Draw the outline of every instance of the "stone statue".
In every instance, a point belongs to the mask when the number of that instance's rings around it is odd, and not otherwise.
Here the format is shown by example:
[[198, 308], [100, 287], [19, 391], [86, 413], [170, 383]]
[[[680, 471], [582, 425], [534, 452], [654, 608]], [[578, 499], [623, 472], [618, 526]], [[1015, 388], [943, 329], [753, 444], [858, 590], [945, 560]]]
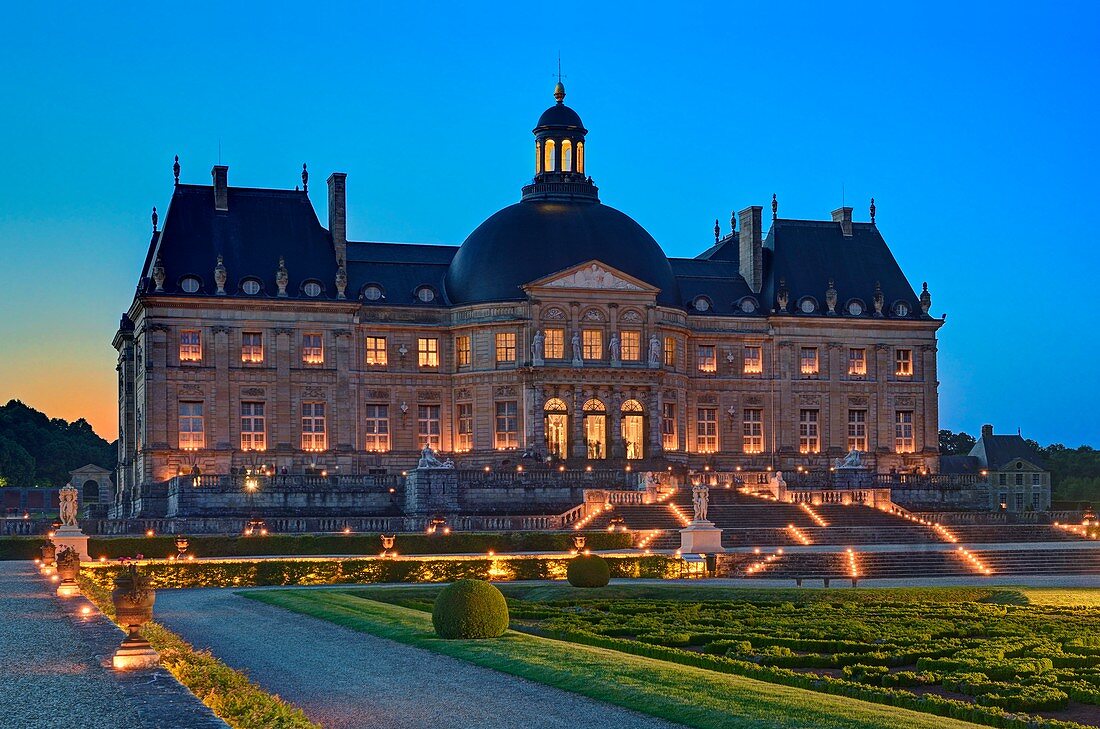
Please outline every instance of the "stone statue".
[[225, 286], [227, 279], [227, 270], [224, 264], [223, 256], [220, 253], [217, 257], [216, 266], [214, 270], [214, 277], [217, 288], [216, 295], [226, 295]]
[[335, 280], [337, 291], [337, 298], [342, 300], [346, 298], [346, 290], [348, 283], [348, 278], [346, 268], [342, 265], [340, 265], [336, 273]]
[[532, 340], [531, 350], [532, 356], [532, 363], [537, 366], [541, 366], [544, 362], [544, 345], [545, 337], [541, 330], [537, 330]]
[[67, 485], [60, 490], [59, 495], [60, 508], [59, 515], [63, 527], [77, 527], [78, 495], [77, 489], [70, 485]]
[[454, 463], [452, 459], [440, 460], [434, 450], [427, 444], [421, 452], [421, 456], [418, 463], [418, 468], [435, 469], [454, 469]]
[[709, 503], [709, 488], [706, 484], [700, 483], [695, 483], [692, 488], [692, 500], [694, 512], [694, 521], [698, 522], [707, 520], [707, 514]]
[[621, 344], [617, 332], [612, 332], [609, 344], [609, 350], [612, 362], [617, 364], [620, 360], [621, 354]]
[[582, 365], [582, 358], [581, 337], [579, 331], [575, 331], [571, 339], [572, 353], [572, 365], [578, 367]]
[[280, 256], [279, 261], [279, 265], [276, 274], [276, 281], [278, 288], [278, 297], [288, 297], [287, 288], [289, 280], [288, 270], [286, 266], [284, 257]]
[[652, 334], [649, 340], [648, 361], [649, 367], [653, 368], [657, 368], [661, 366], [661, 346], [656, 334]]
[[866, 467], [862, 461], [862, 455], [860, 451], [856, 450], [851, 450], [845, 457], [834, 461], [834, 468], [839, 469], [865, 469]]

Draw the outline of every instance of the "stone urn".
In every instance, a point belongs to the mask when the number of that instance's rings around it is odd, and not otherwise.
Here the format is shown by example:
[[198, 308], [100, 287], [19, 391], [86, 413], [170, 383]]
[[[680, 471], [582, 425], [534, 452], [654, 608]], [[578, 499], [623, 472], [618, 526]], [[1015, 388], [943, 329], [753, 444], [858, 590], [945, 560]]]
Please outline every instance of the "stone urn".
[[57, 595], [63, 597], [70, 597], [79, 593], [79, 587], [76, 581], [80, 570], [80, 557], [76, 550], [69, 547], [62, 546], [56, 555], [56, 569], [61, 581], [57, 589]]
[[141, 627], [152, 619], [155, 591], [149, 584], [148, 578], [138, 573], [135, 566], [129, 564], [127, 572], [116, 578], [112, 598], [116, 614], [116, 622], [127, 631], [127, 635], [114, 655], [112, 663], [115, 669], [123, 670], [149, 668], [157, 664], [159, 657], [146, 640], [140, 634]]
[[178, 554], [178, 558], [182, 559], [186, 554], [189, 547], [189, 539], [181, 535], [178, 535], [175, 540], [175, 544]]
[[57, 547], [53, 543], [49, 543], [41, 547], [42, 557], [42, 564], [45, 566], [51, 566], [55, 563]]

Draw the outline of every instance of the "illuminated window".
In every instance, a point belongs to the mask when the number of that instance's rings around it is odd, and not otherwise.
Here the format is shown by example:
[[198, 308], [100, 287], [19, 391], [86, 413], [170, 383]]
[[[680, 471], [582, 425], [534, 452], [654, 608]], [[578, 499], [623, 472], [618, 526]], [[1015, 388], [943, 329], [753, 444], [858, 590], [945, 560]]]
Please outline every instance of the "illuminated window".
[[799, 429], [799, 452], [805, 454], [820, 452], [819, 422], [819, 411], [816, 409], [804, 409], [800, 410]]
[[697, 350], [697, 365], [698, 371], [706, 373], [713, 373], [717, 371], [716, 349], [716, 345], [698, 345]]
[[265, 406], [264, 402], [241, 402], [241, 450], [261, 451], [266, 450], [266, 429]]
[[817, 347], [802, 347], [800, 350], [800, 371], [803, 376], [816, 376], [819, 372], [819, 360]]
[[573, 162], [572, 151], [572, 145], [570, 140], [562, 140], [562, 170], [566, 172], [572, 171]]
[[713, 453], [717, 451], [718, 447], [717, 420], [717, 409], [710, 407], [701, 407], [697, 410], [696, 433], [696, 450], [700, 453]]
[[390, 448], [389, 423], [389, 415], [388, 404], [368, 404], [365, 408], [364, 430], [365, 436], [365, 450], [371, 452], [388, 452]]
[[303, 402], [301, 423], [302, 433], [302, 451], [322, 451], [326, 449], [327, 439], [325, 410], [327, 405], [323, 402]]
[[913, 364], [912, 349], [903, 348], [895, 349], [895, 375], [901, 377], [912, 377], [913, 373]]
[[584, 174], [585, 168], [584, 141], [577, 142], [577, 172]]
[[663, 360], [665, 366], [674, 368], [676, 364], [676, 338], [669, 336], [664, 337]]
[[864, 377], [867, 373], [866, 349], [862, 348], [849, 348], [849, 359], [848, 374], [852, 377]]
[[863, 409], [855, 409], [849, 410], [848, 417], [848, 428], [847, 449], [850, 451], [854, 450], [859, 451], [867, 451], [867, 410]]
[[764, 452], [764, 441], [762, 409], [758, 408], [745, 408], [743, 415], [743, 449], [746, 454], [758, 454]]
[[456, 358], [458, 367], [469, 366], [471, 362], [470, 336], [466, 335], [461, 335], [456, 338]]
[[179, 357], [181, 362], [199, 362], [202, 358], [201, 334], [199, 330], [183, 330], [180, 332]]
[[365, 362], [367, 366], [382, 367], [386, 366], [388, 362], [387, 342], [385, 337], [369, 336], [365, 338]]
[[762, 374], [762, 347], [758, 345], [748, 345], [744, 347], [743, 373], [749, 375], [755, 375]]
[[472, 450], [473, 438], [473, 425], [472, 404], [468, 403], [459, 403], [457, 407], [456, 435], [455, 450], [459, 452], [467, 452]]
[[258, 332], [243, 332], [242, 337], [241, 361], [245, 363], [262, 363], [264, 358], [263, 341], [262, 333]]
[[623, 331], [621, 334], [621, 359], [624, 361], [639, 361], [641, 357], [640, 347], [641, 341], [641, 333], [637, 331]]
[[900, 410], [895, 412], [895, 451], [898, 453], [911, 453], [915, 451], [913, 420], [913, 411], [902, 411]]
[[676, 403], [666, 402], [662, 404], [662, 417], [661, 422], [662, 444], [663, 448], [667, 451], [673, 451], [678, 449], [677, 423], [676, 416]]
[[536, 140], [536, 175], [542, 171], [542, 147], [540, 141]]
[[418, 405], [418, 449], [422, 450], [425, 446], [429, 446], [434, 450], [438, 450], [441, 444], [440, 411], [440, 405]]
[[513, 332], [499, 332], [495, 334], [495, 355], [497, 363], [511, 363], [516, 361], [516, 334]]
[[180, 401], [179, 406], [179, 447], [184, 450], [196, 450], [204, 447], [204, 425], [203, 402], [188, 402]]
[[510, 449], [518, 448], [518, 406], [516, 401], [496, 402], [495, 431], [495, 446], [497, 450]]
[[545, 144], [545, 148], [543, 170], [545, 172], [553, 172], [556, 170], [555, 161], [555, 144], [553, 140], [547, 140]]
[[322, 335], [318, 333], [312, 333], [308, 334], [304, 334], [302, 340], [302, 359], [303, 363], [313, 365], [320, 365], [324, 363], [324, 353], [323, 348]]
[[600, 360], [603, 356], [602, 333], [600, 330], [589, 330], [582, 330], [582, 352], [584, 360]]
[[565, 333], [564, 329], [558, 328], [547, 328], [544, 333], [544, 359], [563, 359], [565, 355], [564, 344], [564, 337]]
[[434, 338], [418, 338], [418, 367], [431, 368], [439, 367], [438, 339]]

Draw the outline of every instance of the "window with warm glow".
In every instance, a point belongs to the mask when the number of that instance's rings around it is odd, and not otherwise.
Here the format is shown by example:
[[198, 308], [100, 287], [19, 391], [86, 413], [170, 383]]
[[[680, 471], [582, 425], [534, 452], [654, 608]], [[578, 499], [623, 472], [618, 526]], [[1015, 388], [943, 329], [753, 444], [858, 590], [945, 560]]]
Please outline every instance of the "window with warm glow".
[[572, 145], [570, 140], [562, 140], [562, 170], [566, 172], [572, 171], [573, 167], [573, 154]]
[[496, 402], [495, 427], [495, 446], [497, 450], [510, 449], [518, 448], [518, 405], [516, 401]]
[[743, 413], [743, 451], [747, 454], [759, 454], [764, 452], [764, 439], [762, 409], [758, 408], [746, 408]]
[[819, 413], [818, 409], [800, 409], [799, 430], [799, 452], [805, 454], [816, 453], [820, 452], [819, 421], [818, 423]]
[[181, 402], [179, 404], [179, 448], [185, 450], [195, 450], [203, 448], [205, 444], [203, 406], [202, 402]]
[[555, 144], [553, 140], [547, 140], [545, 143], [545, 148], [543, 170], [545, 172], [553, 172], [556, 170], [555, 151]]
[[849, 410], [848, 417], [848, 427], [847, 450], [868, 451], [867, 440], [867, 410], [863, 409], [855, 409]]
[[582, 141], [577, 143], [577, 171], [583, 174], [585, 170], [584, 142]]
[[438, 450], [441, 446], [440, 405], [418, 405], [418, 449], [422, 450], [425, 446], [429, 446], [434, 450]]
[[369, 452], [388, 452], [390, 448], [389, 410], [387, 404], [366, 404], [365, 409], [364, 427], [365, 439], [364, 449]]
[[667, 335], [664, 339], [663, 360], [665, 366], [668, 367], [675, 368], [676, 364], [676, 338]]
[[541, 142], [536, 140], [536, 175], [542, 171], [542, 147]]
[[701, 407], [697, 410], [696, 433], [696, 450], [700, 453], [713, 453], [717, 451], [718, 447], [717, 416], [717, 409], [710, 407]]
[[470, 337], [467, 335], [461, 335], [456, 337], [455, 343], [456, 357], [457, 365], [461, 367], [469, 366], [471, 363], [471, 358]]
[[457, 405], [456, 432], [455, 450], [459, 452], [467, 452], [472, 450], [473, 438], [473, 424], [472, 403], [461, 403]]
[[641, 346], [641, 333], [638, 331], [623, 331], [620, 336], [621, 342], [621, 359], [624, 361], [639, 361], [641, 357], [640, 344]]
[[433, 368], [439, 366], [438, 338], [418, 338], [418, 366], [425, 368]]
[[671, 402], [666, 402], [662, 404], [662, 417], [661, 422], [662, 444], [665, 451], [673, 451], [678, 450], [677, 421], [676, 416], [676, 404]]
[[603, 358], [602, 331], [587, 329], [582, 331], [582, 355], [585, 360], [599, 360]]
[[495, 355], [497, 363], [512, 363], [516, 361], [516, 334], [513, 332], [499, 332], [495, 334]]
[[895, 451], [898, 453], [913, 453], [915, 449], [913, 421], [913, 411], [902, 411], [900, 410], [895, 412]]
[[549, 328], [544, 331], [544, 350], [543, 355], [545, 359], [563, 359], [565, 355], [564, 342], [565, 330], [560, 328]]
[[263, 337], [261, 332], [244, 332], [242, 335], [241, 360], [244, 363], [262, 363], [264, 358], [263, 341]]
[[264, 402], [242, 402], [240, 422], [241, 426], [241, 449], [247, 451], [266, 451], [266, 429], [265, 406]]
[[324, 356], [322, 335], [318, 333], [311, 333], [309, 334], [304, 334], [302, 340], [302, 359], [303, 363], [311, 365], [320, 365], [324, 363]]
[[762, 374], [762, 347], [758, 345], [746, 345], [744, 349], [743, 370], [743, 374], [750, 375], [755, 375]]
[[814, 347], [802, 347], [800, 350], [800, 371], [803, 376], [816, 376], [819, 372], [819, 365], [818, 348]]
[[717, 372], [716, 345], [699, 345], [697, 348], [697, 367], [700, 372], [709, 373]]
[[388, 358], [387, 341], [385, 337], [369, 336], [365, 340], [365, 362], [368, 367], [385, 367], [388, 363]]
[[911, 349], [905, 348], [900, 348], [895, 351], [895, 375], [901, 377], [912, 377], [913, 373], [913, 354]]
[[866, 376], [867, 372], [866, 348], [849, 348], [849, 359], [848, 374], [852, 377], [861, 377]]
[[327, 446], [326, 416], [325, 414], [326, 406], [325, 402], [303, 402], [301, 422], [302, 450], [307, 451], [324, 451]]
[[201, 361], [202, 357], [201, 334], [199, 330], [184, 330], [180, 331], [179, 358], [181, 362], [197, 362]]

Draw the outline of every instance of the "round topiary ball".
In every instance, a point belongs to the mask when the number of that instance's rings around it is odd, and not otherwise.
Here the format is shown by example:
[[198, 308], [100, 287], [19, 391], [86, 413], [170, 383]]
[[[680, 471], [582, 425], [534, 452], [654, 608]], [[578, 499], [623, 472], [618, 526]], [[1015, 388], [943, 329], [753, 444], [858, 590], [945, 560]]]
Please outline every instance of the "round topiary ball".
[[435, 601], [432, 614], [432, 620], [437, 634], [443, 638], [493, 638], [501, 636], [509, 625], [509, 614], [505, 599], [499, 589], [485, 581], [473, 579], [463, 579], [450, 584], [441, 591]]
[[569, 561], [567, 569], [567, 579], [571, 586], [578, 587], [602, 587], [608, 585], [610, 578], [610, 570], [607, 561], [598, 555], [580, 555]]

